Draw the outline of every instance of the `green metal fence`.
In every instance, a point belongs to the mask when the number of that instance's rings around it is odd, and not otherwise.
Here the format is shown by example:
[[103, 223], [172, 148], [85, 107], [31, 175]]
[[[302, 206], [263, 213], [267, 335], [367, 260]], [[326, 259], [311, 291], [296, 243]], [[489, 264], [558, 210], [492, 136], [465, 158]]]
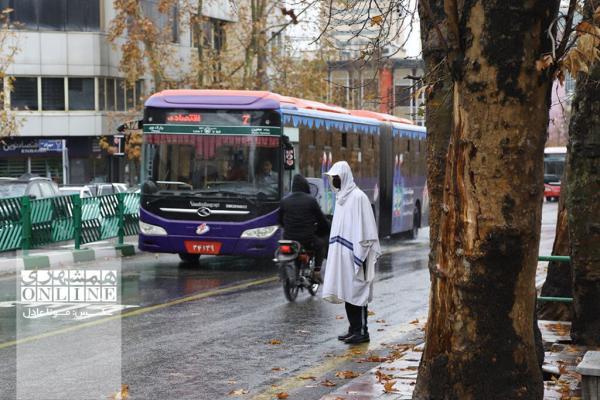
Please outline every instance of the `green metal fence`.
[[73, 240], [77, 250], [82, 244], [116, 237], [121, 245], [125, 235], [134, 235], [138, 233], [139, 206], [139, 194], [133, 193], [119, 193], [115, 194], [82, 199], [77, 195], [32, 200], [28, 197], [0, 199], [0, 252], [19, 249], [26, 250], [57, 242]]
[[[561, 263], [566, 264], [570, 263], [570, 256], [551, 255], [549, 256], [539, 256], [537, 261], [545, 261], [549, 262], [553, 261]], [[572, 303], [574, 298], [564, 297], [548, 297], [544, 296], [544, 297], [541, 296], [536, 299], [541, 302], [555, 302]], [[568, 265], [565, 267], [569, 267]]]

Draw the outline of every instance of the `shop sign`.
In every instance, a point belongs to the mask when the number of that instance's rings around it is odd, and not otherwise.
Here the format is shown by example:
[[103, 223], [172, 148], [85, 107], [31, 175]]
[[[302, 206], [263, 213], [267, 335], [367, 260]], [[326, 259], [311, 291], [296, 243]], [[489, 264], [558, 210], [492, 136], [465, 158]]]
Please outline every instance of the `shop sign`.
[[57, 153], [61, 153], [63, 149], [63, 140], [41, 139], [22, 139], [14, 140], [8, 139], [1, 143], [0, 144], [0, 153], [7, 155], [27, 155], [38, 154]]

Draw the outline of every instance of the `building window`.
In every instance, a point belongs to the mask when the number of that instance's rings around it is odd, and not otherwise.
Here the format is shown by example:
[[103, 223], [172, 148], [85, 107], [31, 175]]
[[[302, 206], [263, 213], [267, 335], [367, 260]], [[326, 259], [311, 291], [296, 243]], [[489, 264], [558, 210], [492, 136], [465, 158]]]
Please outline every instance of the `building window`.
[[134, 108], [134, 97], [135, 99], [134, 90], [134, 86], [132, 86], [126, 83], [125, 85], [126, 93], [126, 104], [127, 110], [130, 110]]
[[48, 110], [52, 111], [59, 110], [65, 110], [64, 78], [42, 78], [42, 110]]
[[98, 78], [98, 107], [100, 111], [105, 111], [106, 109], [106, 95], [105, 84], [106, 80], [103, 78]]
[[126, 111], [125, 106], [125, 80], [120, 78], [116, 80], [116, 110], [119, 111]]
[[95, 103], [94, 78], [68, 78], [69, 110], [95, 110]]
[[169, 35], [172, 43], [177, 43], [179, 38], [178, 25], [178, 10], [175, 4], [168, 12], [164, 13], [159, 11], [159, 0], [142, 0], [141, 5], [145, 16], [152, 20], [152, 21], [156, 26], [159, 31]]
[[78, 31], [97, 31], [100, 27], [100, 0], [67, 0], [67, 20], [66, 22], [67, 30]]
[[106, 79], [106, 94], [107, 98], [106, 103], [106, 109], [109, 111], [114, 111], [116, 110], [115, 105], [115, 79]]
[[88, 31], [98, 31], [100, 28], [100, 0], [0, 0], [0, 5], [3, 8], [10, 8], [14, 10], [10, 15], [11, 20], [17, 23], [19, 27], [36, 30], [59, 30]]
[[65, 30], [66, 17], [65, 2], [62, 0], [44, 0], [42, 1], [38, 1], [37, 7], [39, 8], [38, 19], [38, 26], [40, 30]]
[[144, 89], [143, 80], [139, 80], [136, 82], [135, 89], [135, 94], [136, 98], [135, 99], [135, 103], [136, 107], [140, 105], [143, 105], [144, 95]]
[[38, 111], [38, 99], [37, 78], [23, 77], [17, 77], [12, 82], [13, 89], [11, 93], [11, 105], [13, 109], [24, 110], [31, 110]]
[[407, 85], [395, 85], [395, 107], [401, 106], [405, 107], [409, 107], [411, 104], [411, 86]]

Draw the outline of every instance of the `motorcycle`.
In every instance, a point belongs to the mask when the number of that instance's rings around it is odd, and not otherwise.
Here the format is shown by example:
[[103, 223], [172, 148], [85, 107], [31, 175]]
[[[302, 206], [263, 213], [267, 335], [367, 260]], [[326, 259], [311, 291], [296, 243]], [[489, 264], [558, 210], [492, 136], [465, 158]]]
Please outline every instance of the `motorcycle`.
[[290, 240], [280, 240], [273, 261], [278, 265], [280, 277], [283, 284], [284, 294], [288, 301], [293, 302], [297, 298], [298, 292], [306, 289], [311, 296], [315, 296], [321, 283], [315, 279], [315, 257], [312, 251], [303, 247], [299, 242]]

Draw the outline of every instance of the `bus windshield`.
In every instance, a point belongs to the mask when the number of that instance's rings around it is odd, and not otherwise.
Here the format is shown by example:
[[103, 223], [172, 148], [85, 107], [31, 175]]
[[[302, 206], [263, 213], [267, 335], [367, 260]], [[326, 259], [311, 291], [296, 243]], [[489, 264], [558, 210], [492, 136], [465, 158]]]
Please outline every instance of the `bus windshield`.
[[146, 134], [145, 139], [146, 153], [145, 160], [150, 179], [156, 182], [161, 190], [188, 192], [195, 195], [206, 195], [228, 197], [255, 196], [268, 200], [279, 200], [280, 183], [278, 167], [280, 163], [279, 137], [247, 135], [200, 135], [178, 134]]

